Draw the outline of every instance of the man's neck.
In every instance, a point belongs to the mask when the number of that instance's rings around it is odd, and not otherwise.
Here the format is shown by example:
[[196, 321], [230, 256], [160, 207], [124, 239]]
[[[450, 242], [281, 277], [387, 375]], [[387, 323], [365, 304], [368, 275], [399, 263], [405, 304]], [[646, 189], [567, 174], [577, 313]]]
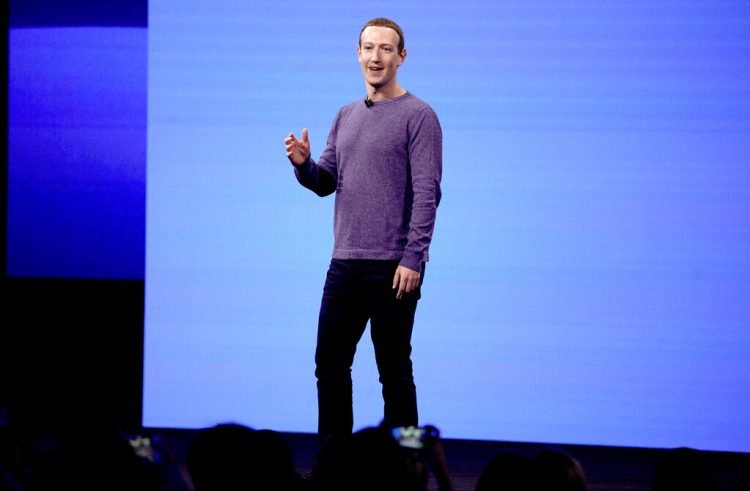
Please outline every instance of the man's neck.
[[379, 101], [391, 99], [398, 97], [406, 93], [406, 90], [399, 86], [396, 84], [391, 87], [382, 87], [378, 88], [368, 85], [367, 86], [367, 91], [368, 99], [372, 101]]

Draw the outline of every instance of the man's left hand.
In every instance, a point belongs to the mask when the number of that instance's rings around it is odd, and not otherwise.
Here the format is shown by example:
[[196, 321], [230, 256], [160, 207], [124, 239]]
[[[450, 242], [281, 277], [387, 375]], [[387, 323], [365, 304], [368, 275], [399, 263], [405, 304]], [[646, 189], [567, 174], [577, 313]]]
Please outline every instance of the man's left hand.
[[399, 265], [395, 272], [392, 289], [397, 290], [396, 295], [396, 299], [402, 299], [404, 295], [413, 291], [418, 288], [420, 280], [420, 273], [400, 265]]

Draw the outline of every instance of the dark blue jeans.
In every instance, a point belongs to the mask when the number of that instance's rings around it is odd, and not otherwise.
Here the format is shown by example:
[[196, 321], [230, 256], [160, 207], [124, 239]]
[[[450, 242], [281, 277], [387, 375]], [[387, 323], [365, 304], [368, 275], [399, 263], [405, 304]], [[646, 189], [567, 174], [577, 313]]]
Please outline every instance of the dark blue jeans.
[[[392, 284], [398, 261], [368, 260], [343, 260], [333, 259], [328, 270], [320, 311], [315, 361], [318, 393], [319, 418], [318, 433], [322, 440], [351, 435], [353, 427], [351, 370], [357, 345], [369, 322], [384, 403], [384, 424], [392, 426], [416, 425], [418, 420], [415, 385], [413, 378], [411, 356], [411, 337], [416, 307], [420, 294], [419, 288], [397, 301]], [[424, 277], [423, 264], [420, 287]]]

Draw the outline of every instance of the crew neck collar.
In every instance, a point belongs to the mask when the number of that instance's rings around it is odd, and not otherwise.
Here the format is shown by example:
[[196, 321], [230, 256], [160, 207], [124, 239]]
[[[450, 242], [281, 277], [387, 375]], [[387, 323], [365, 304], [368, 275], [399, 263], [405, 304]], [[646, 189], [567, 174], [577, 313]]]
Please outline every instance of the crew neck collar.
[[393, 98], [380, 100], [372, 101], [372, 105], [375, 106], [399, 101], [412, 95], [407, 90], [404, 94], [397, 96]]

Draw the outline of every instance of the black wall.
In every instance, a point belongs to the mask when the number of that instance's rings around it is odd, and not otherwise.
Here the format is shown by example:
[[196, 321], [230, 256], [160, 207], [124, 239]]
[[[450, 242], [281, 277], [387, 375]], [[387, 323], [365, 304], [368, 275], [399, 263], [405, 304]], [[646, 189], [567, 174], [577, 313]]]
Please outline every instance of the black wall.
[[140, 428], [142, 403], [143, 304], [144, 290], [142, 281], [117, 281], [6, 279], [3, 286], [3, 297], [7, 306], [3, 315], [2, 370], [4, 381], [3, 406], [10, 409], [14, 415], [29, 419], [36, 425], [114, 424], [129, 432]]

